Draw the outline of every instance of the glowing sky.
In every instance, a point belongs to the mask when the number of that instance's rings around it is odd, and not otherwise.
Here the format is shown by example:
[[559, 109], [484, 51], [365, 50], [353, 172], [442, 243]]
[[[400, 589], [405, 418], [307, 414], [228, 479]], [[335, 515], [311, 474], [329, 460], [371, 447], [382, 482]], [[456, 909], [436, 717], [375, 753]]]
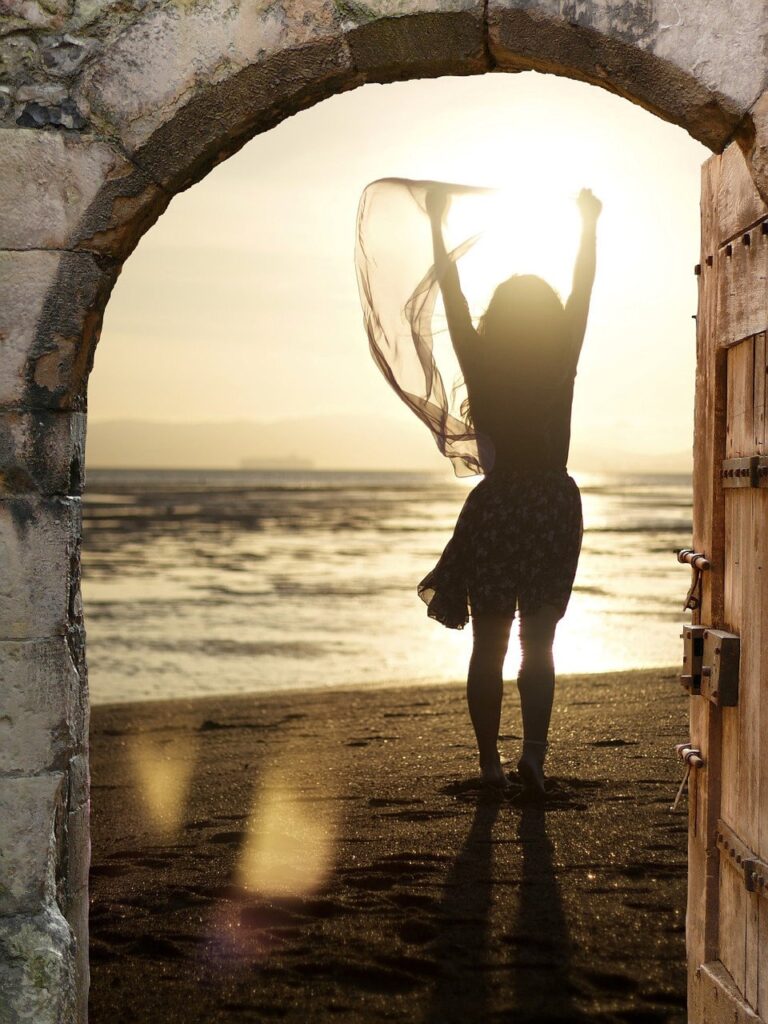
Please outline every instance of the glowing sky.
[[[679, 129], [598, 88], [546, 75], [525, 72], [369, 86], [330, 99], [255, 139], [173, 203], [126, 263], [108, 307], [88, 394], [91, 421], [131, 418], [177, 421], [274, 419], [303, 414], [344, 413], [413, 418], [389, 389], [370, 358], [361, 318], [353, 261], [355, 215], [360, 192], [370, 180], [388, 175], [500, 185], [516, 196], [510, 229], [520, 269], [541, 273], [567, 294], [577, 223], [570, 203], [581, 186], [591, 187], [605, 204], [598, 235], [598, 271], [574, 403], [573, 441], [639, 451], [683, 451], [691, 446], [696, 296], [693, 266], [698, 260], [699, 172], [708, 152]], [[414, 420], [414, 443], [434, 447], [426, 429]]]

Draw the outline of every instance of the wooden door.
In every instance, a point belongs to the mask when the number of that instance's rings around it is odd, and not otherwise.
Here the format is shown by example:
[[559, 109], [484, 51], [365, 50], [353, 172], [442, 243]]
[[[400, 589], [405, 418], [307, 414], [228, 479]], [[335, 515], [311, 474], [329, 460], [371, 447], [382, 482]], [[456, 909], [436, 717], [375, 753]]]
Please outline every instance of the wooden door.
[[694, 548], [706, 555], [712, 568], [702, 574], [700, 607], [693, 612], [693, 622], [735, 635], [738, 648], [737, 671], [722, 666], [723, 633], [703, 633], [700, 693], [692, 692], [690, 707], [691, 741], [701, 750], [704, 766], [693, 770], [689, 804], [689, 888], [686, 932], [687, 936], [690, 1023], [710, 1022], [768, 1022], [768, 435], [767, 431], [768, 211], [755, 190], [740, 151], [735, 145], [704, 163], [702, 178], [702, 242], [697, 340], [696, 405], [694, 447]]

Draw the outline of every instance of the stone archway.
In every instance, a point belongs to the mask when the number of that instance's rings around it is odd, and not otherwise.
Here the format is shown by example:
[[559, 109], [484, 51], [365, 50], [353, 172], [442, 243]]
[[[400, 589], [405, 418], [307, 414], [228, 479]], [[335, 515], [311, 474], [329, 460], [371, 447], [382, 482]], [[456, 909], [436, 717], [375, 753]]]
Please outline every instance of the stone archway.
[[106, 303], [124, 259], [178, 191], [188, 187], [259, 132], [323, 98], [364, 83], [443, 75], [534, 69], [574, 77], [609, 89], [677, 124], [716, 152], [735, 140], [742, 146], [761, 195], [768, 201], [768, 29], [760, 0], [703, 6], [695, 0], [488, 0], [379, 0], [287, 0], [276, 4], [177, 0], [114, 8], [108, 1], [24, 0], [6, 18], [0, 45], [4, 69], [0, 89], [0, 476], [0, 534], [4, 562], [0, 592], [0, 823], [0, 997], [9, 1021], [83, 1022], [87, 1019], [88, 715], [85, 634], [79, 592], [79, 556], [87, 381]]

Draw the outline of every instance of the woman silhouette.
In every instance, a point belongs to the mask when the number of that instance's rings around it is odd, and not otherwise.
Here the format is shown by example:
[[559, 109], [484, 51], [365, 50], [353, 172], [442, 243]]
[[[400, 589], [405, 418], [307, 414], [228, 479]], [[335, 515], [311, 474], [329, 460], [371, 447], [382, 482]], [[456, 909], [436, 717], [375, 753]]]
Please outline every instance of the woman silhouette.
[[580, 492], [567, 470], [574, 378], [585, 331], [595, 270], [597, 221], [603, 204], [586, 188], [577, 197], [582, 220], [581, 243], [574, 270], [572, 292], [565, 306], [547, 282], [535, 276], [513, 276], [499, 285], [476, 329], [473, 325], [454, 260], [447, 253], [441, 229], [449, 194], [437, 186], [426, 194], [426, 208], [431, 222], [435, 267], [443, 299], [450, 338], [464, 377], [468, 396], [464, 416], [479, 435], [490, 439], [495, 456], [492, 467], [467, 497], [450, 540], [436, 566], [417, 587], [430, 616], [450, 627], [463, 627], [471, 610], [473, 641], [467, 684], [468, 707], [477, 740], [482, 779], [501, 790], [510, 785], [501, 765], [498, 742], [503, 687], [502, 670], [516, 608], [520, 616], [521, 665], [517, 681], [521, 702], [524, 743], [517, 770], [529, 793], [544, 795], [544, 767], [555, 680], [552, 648], [556, 627], [568, 604], [579, 557], [583, 530]]

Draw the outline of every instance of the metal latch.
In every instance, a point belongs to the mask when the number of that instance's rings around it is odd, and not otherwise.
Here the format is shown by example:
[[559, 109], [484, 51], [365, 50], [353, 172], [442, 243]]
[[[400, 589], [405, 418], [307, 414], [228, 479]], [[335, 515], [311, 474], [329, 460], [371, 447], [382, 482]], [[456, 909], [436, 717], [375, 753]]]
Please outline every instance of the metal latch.
[[751, 456], [732, 458], [723, 460], [720, 473], [723, 488], [741, 488], [768, 487], [768, 457], [756, 454]]
[[711, 567], [710, 563], [706, 556], [691, 549], [674, 550], [677, 558], [680, 563], [691, 565], [693, 572], [693, 578], [682, 610], [694, 610], [699, 608], [701, 604], [701, 573]]
[[717, 824], [716, 837], [717, 846], [728, 859], [737, 872], [741, 875], [746, 890], [768, 897], [768, 864], [757, 857], [723, 820], [719, 819]]
[[683, 671], [679, 676], [682, 687], [691, 695], [702, 695], [718, 706], [725, 707], [736, 706], [738, 702], [740, 655], [740, 636], [721, 630], [701, 625], [683, 624], [681, 636], [684, 640]]
[[689, 780], [690, 772], [692, 768], [700, 768], [704, 766], [704, 760], [699, 749], [695, 747], [694, 748], [690, 742], [677, 744], [675, 747], [676, 752], [682, 761], [685, 767], [684, 776], [676, 795], [675, 799], [670, 807], [670, 811], [675, 811]]
[[698, 695], [701, 690], [701, 675], [703, 660], [705, 626], [699, 625], [684, 624], [680, 636], [684, 639], [683, 650], [683, 671], [679, 676], [682, 687], [691, 695]]
[[738, 705], [740, 650], [740, 640], [739, 636], [717, 629], [707, 627], [703, 634], [703, 649], [701, 671], [700, 693], [719, 707], [730, 707]]

